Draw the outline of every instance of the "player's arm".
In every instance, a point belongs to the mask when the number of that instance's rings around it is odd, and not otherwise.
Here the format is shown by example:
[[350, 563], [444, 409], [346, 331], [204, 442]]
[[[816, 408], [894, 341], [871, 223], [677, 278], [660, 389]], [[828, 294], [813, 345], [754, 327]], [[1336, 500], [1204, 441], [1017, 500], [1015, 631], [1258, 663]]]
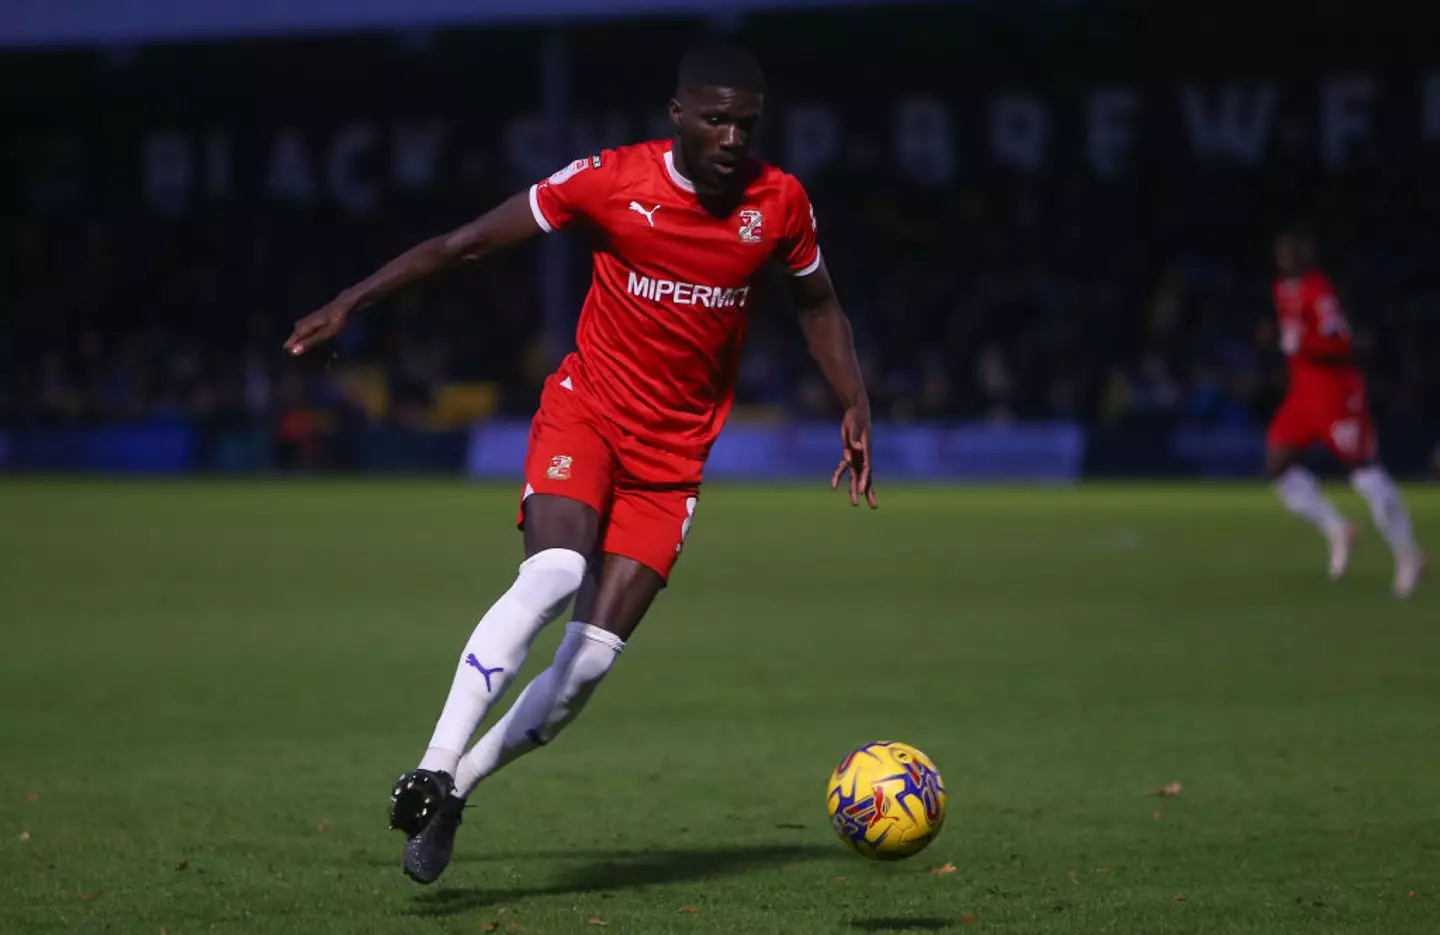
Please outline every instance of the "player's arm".
[[832, 476], [831, 487], [837, 490], [840, 478], [848, 474], [851, 505], [857, 505], [862, 496], [873, 510], [877, 505], [871, 479], [871, 419], [870, 404], [854, 347], [851, 325], [841, 306], [819, 248], [815, 213], [807, 193], [797, 180], [790, 178], [784, 195], [786, 209], [783, 230], [775, 257], [790, 275], [790, 290], [810, 352], [846, 410], [842, 422], [842, 460]]
[[342, 330], [349, 315], [409, 286], [466, 262], [476, 260], [498, 250], [537, 236], [543, 232], [532, 210], [529, 193], [520, 193], [505, 201], [479, 218], [445, 234], [426, 240], [397, 256], [367, 278], [343, 291], [327, 305], [297, 322], [284, 347], [292, 354], [299, 355], [335, 337]]
[[853, 332], [848, 318], [842, 308], [830, 277], [823, 263], [809, 276], [790, 277], [790, 290], [810, 352], [845, 409], [862, 408], [868, 413], [869, 401], [853, 343]]
[[845, 409], [842, 425], [843, 459], [832, 478], [832, 489], [838, 488], [840, 478], [848, 472], [851, 502], [857, 505], [862, 496], [872, 509], [877, 505], [872, 483], [870, 450], [871, 422], [870, 404], [855, 349], [850, 321], [844, 312], [824, 263], [817, 258], [815, 269], [806, 275], [793, 275], [790, 279], [790, 290], [810, 352]]

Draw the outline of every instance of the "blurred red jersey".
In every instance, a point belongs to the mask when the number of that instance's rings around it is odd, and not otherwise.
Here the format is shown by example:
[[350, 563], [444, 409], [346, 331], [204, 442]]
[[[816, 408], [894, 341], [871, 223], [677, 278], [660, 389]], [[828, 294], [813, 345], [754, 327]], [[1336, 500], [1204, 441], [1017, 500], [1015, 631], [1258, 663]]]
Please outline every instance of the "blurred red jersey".
[[1315, 388], [1327, 393], [1340, 384], [1362, 384], [1361, 374], [1353, 362], [1351, 332], [1329, 279], [1321, 272], [1313, 271], [1294, 277], [1277, 277], [1273, 286], [1273, 297], [1279, 322], [1281, 347], [1288, 359], [1291, 393], [1303, 393]]
[[1312, 271], [1301, 276], [1277, 279], [1274, 284], [1274, 300], [1279, 321], [1282, 349], [1288, 358], [1290, 377], [1288, 394], [1269, 426], [1266, 442], [1271, 446], [1302, 450], [1317, 443], [1326, 446], [1344, 464], [1352, 466], [1366, 464], [1376, 456], [1376, 433], [1368, 411], [1364, 380], [1353, 360], [1351, 334], [1329, 279], [1322, 273]]
[[730, 411], [755, 274], [774, 258], [796, 276], [810, 275], [821, 266], [813, 211], [806, 192], [794, 177], [769, 165], [760, 165], [731, 214], [717, 218], [702, 207], [693, 185], [677, 171], [669, 141], [655, 141], [606, 151], [574, 162], [530, 189], [530, 203], [536, 222], [547, 232], [582, 223], [592, 235], [593, 278], [579, 317], [576, 349], [551, 379], [625, 433], [669, 451], [704, 460]]

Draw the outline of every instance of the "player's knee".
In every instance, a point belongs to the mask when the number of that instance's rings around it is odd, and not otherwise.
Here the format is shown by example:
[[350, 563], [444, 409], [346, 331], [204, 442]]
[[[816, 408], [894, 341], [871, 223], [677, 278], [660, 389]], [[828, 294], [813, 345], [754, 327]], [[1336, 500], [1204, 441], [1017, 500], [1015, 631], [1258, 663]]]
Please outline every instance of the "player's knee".
[[1395, 490], [1394, 483], [1384, 468], [1376, 464], [1369, 464], [1352, 470], [1350, 474], [1351, 485], [1358, 492], [1370, 499], [1388, 496]]
[[1294, 452], [1286, 448], [1268, 446], [1265, 453], [1265, 468], [1268, 476], [1273, 480], [1279, 480], [1294, 466], [1297, 460]]
[[587, 558], [579, 552], [567, 549], [555, 548], [540, 551], [521, 564], [518, 577], [512, 591], [516, 597], [537, 610], [556, 612], [580, 589], [587, 567]]
[[632, 558], [611, 554], [606, 556], [602, 579], [594, 599], [588, 609], [588, 615], [577, 614], [575, 619], [586, 620], [593, 630], [601, 631], [623, 644], [634, 632], [667, 581], [658, 571]]
[[563, 683], [566, 693], [572, 698], [586, 694], [606, 675], [625, 646], [625, 642], [613, 633], [596, 626], [577, 621], [567, 624], [566, 634], [555, 654], [555, 668], [564, 673]]

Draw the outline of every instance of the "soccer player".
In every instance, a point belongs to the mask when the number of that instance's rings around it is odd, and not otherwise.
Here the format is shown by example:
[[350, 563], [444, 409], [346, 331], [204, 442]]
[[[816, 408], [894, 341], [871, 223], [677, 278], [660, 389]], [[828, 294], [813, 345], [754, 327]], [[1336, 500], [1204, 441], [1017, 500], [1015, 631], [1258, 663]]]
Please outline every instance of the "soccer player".
[[1393, 588], [1397, 597], [1409, 597], [1415, 590], [1424, 566], [1400, 492], [1384, 467], [1377, 462], [1376, 435], [1367, 407], [1364, 380], [1353, 359], [1350, 329], [1328, 277], [1316, 267], [1314, 242], [1303, 230], [1282, 231], [1274, 245], [1278, 274], [1272, 286], [1282, 348], [1289, 362], [1289, 391], [1267, 430], [1266, 468], [1285, 507], [1317, 527], [1329, 542], [1331, 580], [1339, 579], [1347, 569], [1356, 530], [1321, 491], [1315, 476], [1298, 462], [1308, 447], [1324, 445], [1349, 472], [1352, 485], [1369, 504], [1373, 520], [1393, 551], [1395, 562]]
[[[297, 324], [286, 348], [298, 355], [336, 336], [352, 313], [424, 277], [550, 231], [582, 226], [591, 237], [594, 274], [578, 320], [577, 347], [547, 379], [531, 429], [518, 517], [526, 557], [513, 584], [488, 610], [461, 651], [453, 684], [418, 768], [402, 775], [391, 794], [390, 823], [406, 835], [403, 869], [416, 882], [431, 883], [446, 869], [466, 799], [481, 781], [523, 754], [548, 743], [579, 714], [667, 582], [697, 509], [703, 465], [730, 409], [754, 278], [768, 263], [783, 266], [810, 351], [844, 407], [841, 461], [831, 479], [832, 490], [847, 476], [850, 502], [877, 506], [871, 482], [870, 411], [849, 328], [818, 247], [815, 217], [806, 192], [794, 177], [749, 157], [766, 93], [762, 70], [748, 53], [727, 43], [701, 46], [683, 58], [670, 110], [674, 139], [627, 146], [579, 159], [468, 224], [410, 249]], [[574, 613], [551, 665], [528, 684], [501, 719], [470, 748], [465, 745], [515, 676], [538, 632], [574, 598]]]

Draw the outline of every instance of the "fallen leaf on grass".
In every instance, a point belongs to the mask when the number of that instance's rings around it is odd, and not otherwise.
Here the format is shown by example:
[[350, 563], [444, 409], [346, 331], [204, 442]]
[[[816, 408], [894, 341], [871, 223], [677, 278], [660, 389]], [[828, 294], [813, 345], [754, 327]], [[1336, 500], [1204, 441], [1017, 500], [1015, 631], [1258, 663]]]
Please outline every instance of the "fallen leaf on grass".
[[27, 842], [32, 838], [28, 830], [22, 830], [19, 836], [19, 840], [22, 842]]
[[178, 872], [187, 870], [189, 865], [187, 860], [181, 860], [174, 865], [174, 869]]
[[974, 924], [979, 922], [978, 917], [972, 914], [965, 914], [961, 920], [962, 924]]
[[1183, 789], [1182, 783], [1178, 781], [1173, 781], [1153, 794], [1160, 797], [1172, 797], [1179, 796]]
[[1079, 885], [1078, 882], [1077, 871], [1071, 871], [1068, 873], [1068, 877], [1071, 883], [1075, 885]]
[[1409, 899], [1413, 899], [1417, 898], [1416, 891], [1411, 890], [1413, 891], [1409, 891], [1408, 896]]
[[1104, 874], [1110, 872], [1110, 868], [1102, 866], [1095, 868], [1094, 872], [1097, 874]]
[[608, 924], [602, 919], [598, 917], [593, 917], [587, 920], [588, 925], [605, 927]]
[[932, 867], [929, 873], [936, 875], [950, 874], [957, 872], [958, 867], [952, 862], [948, 862], [941, 866]]
[[483, 924], [481, 928], [483, 932], [494, 932], [498, 930], [499, 926], [498, 922], [488, 922]]
[[217, 850], [216, 846], [208, 844], [202, 844], [200, 846], [202, 850], [209, 852], [214, 852]]
[[684, 905], [679, 907], [678, 912], [682, 913], [699, 914], [699, 908], [691, 905]]
[[103, 894], [100, 892], [79, 893], [75, 898], [81, 901], [90, 901], [98, 898]]
[[847, 882], [849, 877], [843, 876], [838, 876], [833, 878], [832, 877], [832, 882]]
[[513, 920], [506, 925], [506, 931], [511, 933], [519, 931], [519, 923]]
[[167, 935], [166, 930], [166, 929], [163, 925], [160, 930], [160, 935]]
[[1156, 809], [1152, 814], [1152, 819], [1159, 820], [1162, 814], [1160, 810]]
[[1177, 902], [1183, 902], [1187, 900], [1187, 897], [1183, 894], [1177, 894], [1172, 898]]
[[330, 819], [327, 817], [322, 820], [322, 822], [315, 827], [318, 832], [325, 832], [329, 830], [331, 826]]
[[29, 804], [38, 804], [41, 800], [41, 795], [37, 793], [32, 793], [27, 795], [25, 801]]

